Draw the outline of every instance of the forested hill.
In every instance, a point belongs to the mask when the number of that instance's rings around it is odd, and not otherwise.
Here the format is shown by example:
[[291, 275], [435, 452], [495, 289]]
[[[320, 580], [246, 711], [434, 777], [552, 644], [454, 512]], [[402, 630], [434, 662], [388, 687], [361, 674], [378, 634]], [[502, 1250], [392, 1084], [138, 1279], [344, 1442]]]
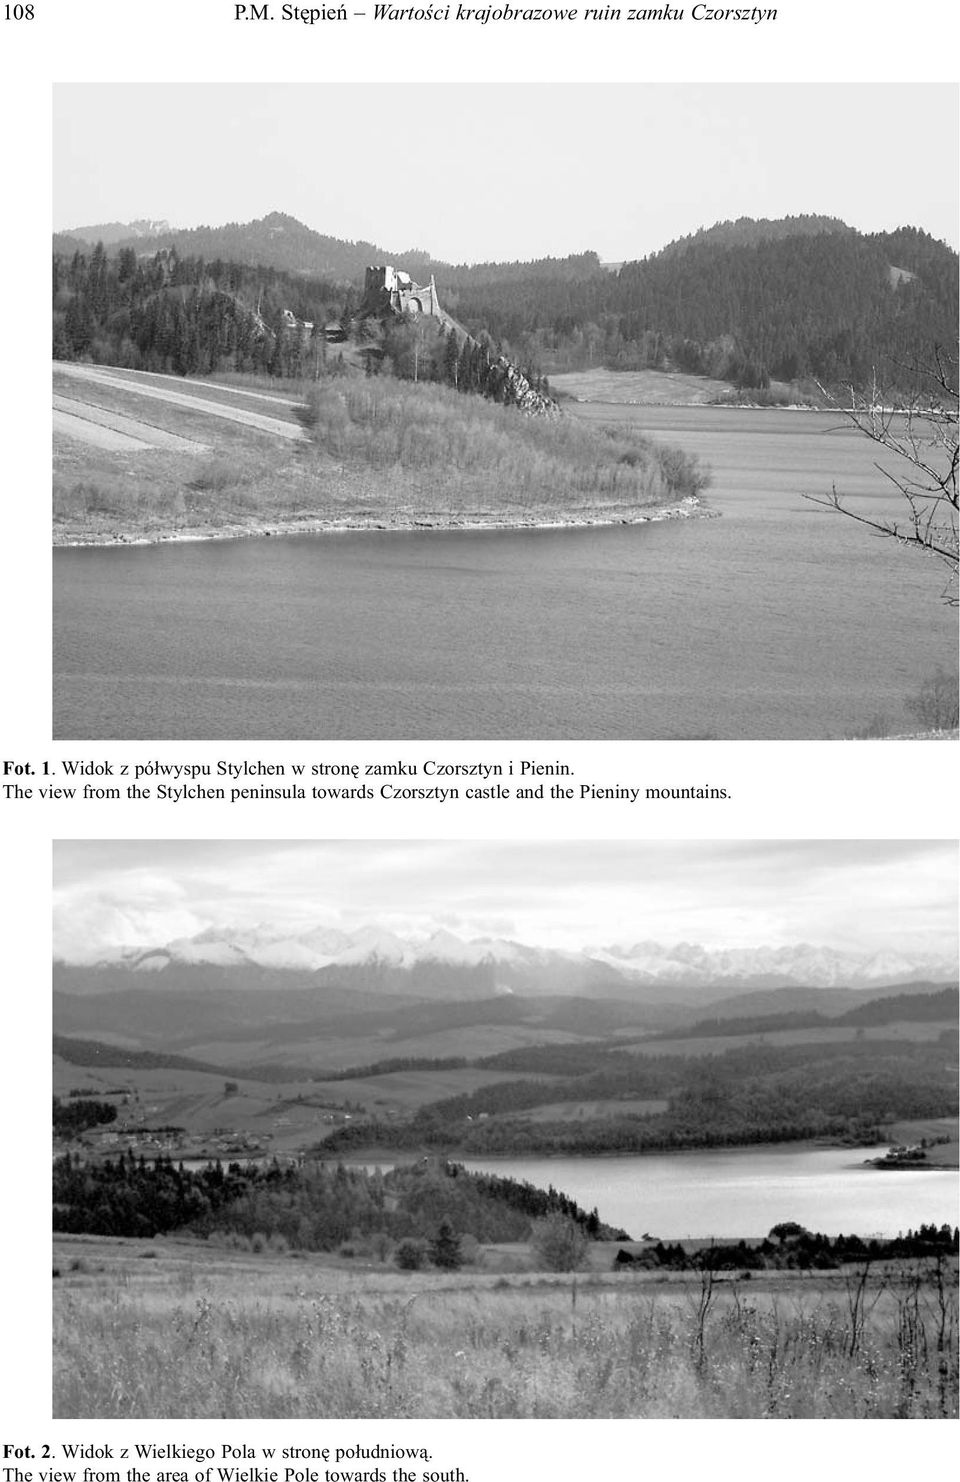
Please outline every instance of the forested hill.
[[727, 220], [676, 239], [660, 252], [660, 256], [683, 253], [690, 245], [751, 246], [763, 241], [781, 240], [793, 236], [813, 236], [828, 233], [850, 233], [854, 230], [840, 219], [819, 215], [800, 215], [774, 219], [741, 217], [735, 220]]
[[[269, 266], [254, 268], [218, 259], [182, 258], [175, 252], [144, 256], [127, 246], [109, 250], [99, 243], [87, 253], [74, 245], [69, 255], [53, 254], [53, 359], [80, 360], [184, 375], [233, 370], [300, 377], [314, 363], [316, 350], [305, 330], [305, 324], [322, 326], [326, 320], [349, 315], [358, 295], [329, 280], [291, 275]], [[303, 330], [288, 325], [285, 315], [292, 315]]]
[[851, 230], [802, 231], [741, 242], [707, 231], [643, 260], [624, 264], [617, 274], [594, 273], [582, 280], [517, 276], [489, 291], [482, 285], [462, 284], [449, 299], [451, 309], [467, 326], [481, 318], [491, 334], [510, 343], [549, 372], [603, 365], [611, 369], [680, 369], [762, 388], [772, 378], [785, 381], [813, 378], [827, 384], [870, 384], [875, 370], [882, 384], [906, 388], [910, 364], [929, 360], [933, 346], [955, 347], [958, 310], [957, 253], [914, 227], [867, 236]]
[[180, 258], [223, 260], [246, 267], [271, 268], [280, 273], [325, 279], [343, 288], [361, 286], [367, 265], [389, 262], [402, 267], [416, 279], [426, 281], [432, 272], [447, 288], [466, 282], [477, 284], [496, 283], [520, 277], [526, 280], [553, 279], [581, 281], [603, 271], [596, 252], [585, 252], [563, 258], [453, 265], [416, 248], [387, 248], [364, 240], [352, 241], [321, 234], [288, 215], [278, 212], [248, 223], [230, 223], [221, 227], [172, 228], [165, 223], [134, 222], [125, 230], [118, 222], [80, 228], [54, 234], [54, 254], [69, 256], [78, 249], [88, 254], [100, 241], [114, 255], [122, 249], [131, 249], [142, 259], [173, 250]]
[[[911, 367], [931, 360], [935, 346], [955, 354], [958, 312], [958, 254], [914, 226], [867, 236], [832, 218], [813, 216], [724, 222], [672, 243], [654, 255], [607, 272], [594, 252], [522, 262], [451, 266], [420, 252], [391, 253], [373, 243], [340, 241], [277, 213], [252, 223], [130, 237], [105, 249], [62, 236], [55, 238], [55, 307], [67, 322], [54, 354], [97, 358], [98, 338], [112, 359], [124, 334], [149, 361], [155, 344], [186, 346], [183, 352], [164, 351], [165, 361], [185, 360], [193, 371], [238, 352], [238, 368], [281, 369], [277, 340], [257, 333], [247, 310], [256, 305], [269, 330], [283, 309], [312, 322], [347, 313], [357, 302], [366, 265], [390, 260], [424, 281], [434, 272], [442, 305], [475, 336], [486, 335], [517, 363], [538, 366], [544, 373], [591, 368], [683, 370], [761, 389], [773, 380], [868, 387], [876, 376], [886, 391], [912, 391]], [[155, 296], [175, 287], [200, 291], [181, 295], [187, 315]], [[99, 286], [90, 291], [90, 271], [97, 253]], [[155, 327], [143, 321], [153, 313], [164, 322]]]
[[279, 271], [335, 280], [343, 285], [361, 279], [368, 264], [402, 259], [405, 266], [410, 260], [426, 260], [423, 253], [388, 254], [385, 249], [370, 242], [342, 240], [313, 231], [292, 217], [278, 212], [248, 223], [231, 223], [218, 227], [201, 226], [193, 229], [168, 228], [152, 235], [132, 231], [125, 237], [114, 235], [111, 223], [111, 240], [97, 235], [97, 227], [81, 228], [55, 237], [55, 250], [65, 252], [77, 247], [94, 247], [99, 239], [114, 250], [133, 248], [139, 256], [149, 256], [173, 248], [180, 257], [223, 259], [241, 265], [270, 267]]

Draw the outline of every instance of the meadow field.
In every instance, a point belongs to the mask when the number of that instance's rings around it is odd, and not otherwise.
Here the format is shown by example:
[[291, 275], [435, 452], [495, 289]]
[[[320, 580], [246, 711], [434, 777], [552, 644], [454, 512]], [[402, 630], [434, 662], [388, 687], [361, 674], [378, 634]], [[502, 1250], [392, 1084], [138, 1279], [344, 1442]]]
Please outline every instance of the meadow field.
[[387, 1252], [360, 1247], [336, 1256], [287, 1252], [280, 1243], [256, 1239], [229, 1248], [173, 1237], [149, 1241], [60, 1235], [54, 1239], [54, 1416], [100, 1418], [458, 1417], [471, 1418], [708, 1417], [725, 1418], [947, 1418], [958, 1413], [956, 1262], [919, 1262], [826, 1272], [770, 1271], [742, 1275], [612, 1270], [616, 1243], [594, 1244], [588, 1269], [575, 1274], [538, 1271], [529, 1246], [474, 1247], [460, 1271], [399, 1271], [386, 1262]]
[[635, 405], [665, 405], [672, 406], [709, 405], [731, 392], [730, 383], [716, 378], [689, 374], [680, 371], [668, 372], [650, 369], [629, 371], [593, 368], [585, 370], [554, 373], [551, 377], [551, 387], [555, 394], [581, 401]]

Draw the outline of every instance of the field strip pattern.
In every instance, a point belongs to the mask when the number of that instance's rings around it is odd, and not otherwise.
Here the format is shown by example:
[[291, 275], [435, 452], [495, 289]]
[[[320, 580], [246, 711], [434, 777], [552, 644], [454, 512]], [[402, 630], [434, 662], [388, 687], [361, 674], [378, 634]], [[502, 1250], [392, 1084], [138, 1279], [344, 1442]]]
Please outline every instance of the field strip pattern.
[[[254, 390], [243, 386], [204, 380], [198, 381], [164, 372], [139, 372], [109, 368], [115, 381], [135, 388], [143, 383], [149, 385], [157, 381], [169, 381], [181, 386], [188, 387], [199, 395], [221, 392], [241, 399], [255, 399], [279, 407], [292, 409], [306, 404], [301, 401], [287, 397], [279, 393]], [[65, 369], [58, 362], [55, 369]]]
[[135, 395], [167, 402], [184, 408], [244, 425], [257, 430], [294, 441], [303, 441], [304, 435], [299, 425], [240, 408], [155, 386], [149, 386], [111, 375], [94, 367], [58, 363], [57, 371], [82, 380], [126, 390]]
[[53, 430], [55, 435], [62, 435], [108, 451], [127, 452], [154, 451], [153, 445], [142, 439], [93, 422], [55, 407], [53, 413]]
[[[160, 449], [192, 453], [207, 452], [206, 445], [97, 406], [54, 394], [53, 399], [56, 426], [58, 412], [70, 424], [58, 430], [67, 430], [70, 435], [86, 437], [82, 429], [78, 432], [73, 424], [78, 421], [114, 432], [136, 444], [138, 449]], [[99, 442], [95, 437], [88, 439], [100, 446], [113, 446]]]

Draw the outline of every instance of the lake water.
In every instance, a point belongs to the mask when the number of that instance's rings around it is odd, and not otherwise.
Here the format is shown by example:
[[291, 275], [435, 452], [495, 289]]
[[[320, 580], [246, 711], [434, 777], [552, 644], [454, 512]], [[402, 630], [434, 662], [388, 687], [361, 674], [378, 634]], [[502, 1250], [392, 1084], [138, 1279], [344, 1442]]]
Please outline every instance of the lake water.
[[[465, 1168], [525, 1181], [545, 1190], [550, 1185], [574, 1199], [587, 1212], [596, 1207], [603, 1222], [626, 1230], [635, 1239], [648, 1233], [659, 1239], [761, 1237], [780, 1221], [794, 1220], [812, 1230], [833, 1236], [839, 1233], [889, 1237], [923, 1223], [957, 1225], [960, 1178], [956, 1169], [892, 1170], [868, 1168], [864, 1161], [883, 1150], [818, 1148], [784, 1145], [663, 1155], [604, 1157], [462, 1159]], [[263, 1165], [270, 1159], [223, 1156], [222, 1162]], [[207, 1167], [210, 1159], [186, 1159], [182, 1165], [193, 1172]], [[390, 1161], [359, 1164], [369, 1171], [396, 1166]]]
[[891, 514], [897, 507], [865, 441], [828, 417], [796, 413], [583, 406], [575, 413], [591, 420], [624, 420], [700, 455], [715, 475], [707, 499], [723, 518], [577, 530], [336, 534], [140, 547], [61, 549], [54, 553], [54, 737], [76, 739], [541, 738], [545, 739], [804, 738], [850, 734], [884, 711], [903, 728], [903, 701], [937, 665], [955, 666], [955, 620], [939, 599], [940, 573], [932, 564], [802, 500], [803, 491], [827, 493], [832, 484]]
[[958, 1175], [956, 1169], [894, 1171], [864, 1168], [868, 1150], [790, 1148], [742, 1149], [639, 1157], [464, 1160], [466, 1167], [528, 1181], [544, 1189], [551, 1184], [589, 1211], [596, 1206], [603, 1221], [625, 1229], [634, 1239], [648, 1233], [657, 1238], [745, 1238], [765, 1235], [779, 1221], [792, 1219], [819, 1233], [893, 1236], [921, 1223], [958, 1223]]

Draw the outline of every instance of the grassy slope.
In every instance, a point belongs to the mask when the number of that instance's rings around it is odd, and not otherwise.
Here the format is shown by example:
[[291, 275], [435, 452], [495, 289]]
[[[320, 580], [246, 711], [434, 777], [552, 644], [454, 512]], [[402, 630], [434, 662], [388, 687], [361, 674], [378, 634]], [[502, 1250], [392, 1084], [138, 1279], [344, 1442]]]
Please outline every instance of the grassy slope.
[[[115, 384], [78, 384], [55, 373], [55, 390], [207, 444], [209, 454], [104, 452], [64, 437], [54, 441], [54, 532], [57, 543], [207, 536], [309, 529], [527, 525], [632, 521], [675, 510], [700, 490], [703, 477], [684, 454], [647, 443], [631, 430], [532, 418], [438, 386], [348, 379], [322, 384], [311, 414], [310, 441], [301, 446], [191, 409], [137, 397], [135, 377], [119, 374]], [[179, 387], [206, 400], [234, 400], [251, 411], [278, 413], [264, 401], [203, 387], [204, 383], [180, 382]], [[316, 387], [288, 387], [291, 401], [302, 401]]]
[[888, 1129], [891, 1141], [907, 1145], [919, 1143], [921, 1139], [946, 1139], [927, 1148], [925, 1162], [928, 1167], [960, 1167], [960, 1142], [956, 1120], [947, 1117], [892, 1122]]
[[[750, 390], [739, 393], [729, 381], [677, 371], [640, 370], [636, 371], [614, 371], [601, 368], [559, 373], [550, 378], [553, 391], [583, 402], [652, 406], [697, 406], [721, 404], [753, 405]], [[807, 391], [816, 389], [811, 386], [801, 391], [800, 387], [784, 382], [772, 381], [768, 389], [769, 399], [784, 405], [810, 400]]]
[[778, 1272], [713, 1287], [705, 1313], [700, 1276], [662, 1278], [611, 1272], [613, 1247], [594, 1247], [596, 1270], [577, 1276], [523, 1274], [526, 1251], [481, 1251], [481, 1265], [455, 1273], [401, 1273], [388, 1266], [331, 1258], [231, 1252], [178, 1240], [120, 1241], [90, 1237], [56, 1237], [54, 1249], [54, 1417], [105, 1417], [643, 1417], [924, 1418], [957, 1413], [955, 1270], [940, 1290], [929, 1273], [904, 1268], [871, 1275], [859, 1321], [851, 1311], [859, 1277], [852, 1271], [801, 1276]]
[[559, 373], [549, 378], [553, 391], [583, 401], [638, 405], [708, 405], [731, 390], [730, 383], [717, 379], [678, 372], [667, 372], [651, 370], [635, 371], [612, 371], [601, 368]]

